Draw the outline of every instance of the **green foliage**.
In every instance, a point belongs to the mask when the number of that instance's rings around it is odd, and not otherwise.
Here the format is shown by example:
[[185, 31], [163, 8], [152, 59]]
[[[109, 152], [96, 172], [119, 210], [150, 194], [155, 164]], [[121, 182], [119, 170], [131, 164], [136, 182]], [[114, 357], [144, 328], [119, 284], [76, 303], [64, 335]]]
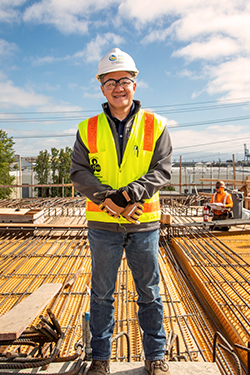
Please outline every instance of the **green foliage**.
[[[68, 147], [59, 150], [55, 148], [51, 148], [51, 154], [46, 150], [39, 153], [34, 169], [39, 184], [54, 184], [71, 183], [70, 176], [71, 157], [72, 153], [72, 149]], [[71, 188], [65, 188], [63, 192], [61, 187], [52, 187], [51, 189], [47, 188], [38, 188], [38, 195], [45, 196], [50, 196], [54, 197], [59, 196], [67, 196], [71, 196]]]
[[[13, 137], [8, 137], [7, 133], [5, 131], [1, 130], [0, 131], [0, 185], [11, 185], [13, 182], [15, 178], [14, 176], [10, 176], [10, 164], [14, 162], [15, 158], [14, 154], [15, 152], [13, 148], [14, 142], [12, 138]], [[0, 199], [6, 199], [10, 197], [12, 190], [11, 188], [0, 188]]]
[[[35, 174], [39, 184], [49, 184], [50, 166], [50, 156], [49, 152], [46, 150], [44, 151], [40, 151], [34, 167]], [[45, 196], [47, 196], [47, 189], [42, 188], [38, 188], [38, 196], [44, 196], [44, 190], [45, 192]]]
[[170, 184], [167, 185], [162, 188], [163, 191], [175, 191], [175, 187]]

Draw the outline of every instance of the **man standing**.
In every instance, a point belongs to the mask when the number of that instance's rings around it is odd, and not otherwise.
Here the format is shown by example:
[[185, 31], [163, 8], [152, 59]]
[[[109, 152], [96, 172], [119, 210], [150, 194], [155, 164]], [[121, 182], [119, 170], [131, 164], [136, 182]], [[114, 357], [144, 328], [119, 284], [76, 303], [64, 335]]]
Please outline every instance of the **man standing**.
[[101, 84], [101, 90], [107, 101], [103, 106], [103, 112], [80, 123], [72, 156], [71, 179], [77, 191], [87, 196], [86, 217], [88, 221], [88, 233], [92, 262], [92, 279], [90, 317], [92, 360], [88, 375], [104, 375], [109, 373], [109, 363], [111, 352], [111, 338], [115, 324], [114, 319], [113, 295], [119, 266], [125, 249], [128, 264], [132, 272], [138, 295], [139, 323], [143, 331], [143, 344], [146, 368], [151, 375], [169, 374], [168, 365], [164, 360], [166, 337], [163, 325], [163, 308], [158, 286], [160, 279], [158, 261], [159, 222], [160, 214], [159, 190], [170, 181], [172, 146], [165, 119], [153, 113], [141, 109], [140, 101], [133, 100], [136, 87], [135, 77], [139, 74], [133, 58], [118, 48], [113, 48], [100, 61], [96, 78]]
[[[211, 220], [224, 220], [229, 219], [229, 212], [232, 207], [233, 207], [233, 203], [231, 194], [225, 192], [225, 183], [222, 181], [217, 181], [215, 187], [216, 191], [212, 196], [210, 203], [212, 206], [213, 215], [213, 219]], [[220, 227], [220, 229], [225, 230], [229, 230], [229, 229], [228, 225], [224, 227]], [[215, 229], [219, 229], [219, 226], [218, 228]]]

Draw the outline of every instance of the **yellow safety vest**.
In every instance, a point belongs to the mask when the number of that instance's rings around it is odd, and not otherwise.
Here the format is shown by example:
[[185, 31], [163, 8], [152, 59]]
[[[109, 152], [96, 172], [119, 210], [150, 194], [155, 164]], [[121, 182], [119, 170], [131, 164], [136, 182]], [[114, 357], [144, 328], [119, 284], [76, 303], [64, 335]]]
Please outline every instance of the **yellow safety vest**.
[[[103, 113], [85, 120], [79, 124], [79, 133], [83, 142], [89, 150], [89, 160], [94, 174], [102, 184], [108, 184], [114, 189], [118, 189], [129, 184], [131, 182], [138, 179], [148, 172], [156, 142], [161, 134], [165, 126], [165, 121], [159, 116], [148, 111], [140, 110], [135, 116], [128, 141], [123, 156], [121, 165], [119, 167], [117, 153], [115, 143], [109, 123], [105, 114]], [[117, 219], [111, 217], [99, 209], [98, 205], [87, 198], [86, 209], [86, 217], [88, 221], [93, 221], [130, 224], [125, 218], [121, 217]], [[147, 222], [158, 221], [160, 217], [159, 191], [151, 198], [145, 200], [143, 213], [138, 220], [141, 222]]]

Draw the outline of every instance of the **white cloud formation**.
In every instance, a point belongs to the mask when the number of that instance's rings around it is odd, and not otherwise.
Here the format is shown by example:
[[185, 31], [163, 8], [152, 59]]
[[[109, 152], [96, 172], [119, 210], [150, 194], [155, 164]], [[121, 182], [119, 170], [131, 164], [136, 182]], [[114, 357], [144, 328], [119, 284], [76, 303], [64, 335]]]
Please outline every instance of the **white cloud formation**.
[[43, 95], [35, 94], [32, 90], [28, 91], [23, 88], [15, 86], [9, 79], [8, 81], [4, 81], [0, 82], [0, 102], [2, 108], [9, 108], [14, 105], [20, 107], [27, 108], [31, 106], [39, 106], [49, 104], [50, 98]]
[[137, 84], [137, 88], [144, 89], [150, 88], [149, 87], [148, 83], [142, 80], [136, 80]]
[[183, 57], [191, 61], [196, 60], [194, 59], [215, 60], [221, 58], [235, 55], [243, 51], [243, 47], [238, 43], [234, 40], [228, 37], [221, 38], [223, 37], [212, 37], [211, 39], [198, 42], [193, 42], [185, 47], [174, 52], [172, 56], [175, 57]]
[[[0, 21], [11, 21], [19, 19], [21, 10], [26, 6], [23, 12], [23, 21], [51, 25], [65, 34], [77, 33], [82, 34], [87, 33], [90, 25], [96, 25], [100, 22], [106, 23], [106, 18], [98, 19], [100, 15], [111, 10], [112, 19], [108, 20], [118, 27], [124, 26], [121, 21], [128, 20], [131, 28], [136, 27], [148, 34], [141, 41], [145, 44], [159, 42], [164, 48], [164, 44], [171, 45], [172, 40], [178, 43], [176, 49], [172, 54], [172, 58], [183, 58], [189, 66], [179, 74], [188, 79], [204, 79], [209, 82], [200, 90], [194, 93], [193, 98], [203, 92], [228, 98], [250, 96], [250, 75], [249, 71], [250, 55], [250, 2], [246, 0], [211, 0], [206, 2], [202, 0], [180, 0], [170, 1], [154, 0], [153, 5], [151, 0], [36, 0], [32, 2], [25, 0], [0, 0]], [[109, 32], [104, 34], [100, 32], [95, 38], [89, 41], [85, 48], [71, 55], [61, 56], [43, 56], [32, 60], [33, 64], [46, 64], [63, 61], [68, 61], [72, 63], [93, 62], [99, 61], [102, 55], [107, 52], [107, 47], [112, 44], [116, 46], [126, 42], [120, 35]], [[40, 102], [46, 101], [48, 97], [35, 94], [32, 90], [22, 89], [14, 86], [12, 82], [6, 80], [1, 84], [8, 96], [8, 90], [13, 93], [13, 100], [24, 94], [27, 98], [27, 103], [32, 103], [32, 94], [35, 101]], [[15, 51], [16, 45], [0, 39], [0, 57], [4, 51], [10, 54]], [[146, 83], [138, 80], [138, 87], [144, 88]]]
[[250, 56], [248, 57], [239, 57], [233, 60], [224, 62], [218, 65], [214, 66], [209, 66], [206, 68], [209, 76], [209, 82], [205, 90], [211, 95], [215, 94], [219, 94], [228, 93], [224, 96], [227, 98], [238, 98], [250, 96]]
[[18, 50], [19, 49], [17, 45], [14, 43], [10, 43], [7, 41], [3, 39], [0, 39], [0, 58], [4, 58], [12, 54]]
[[67, 103], [55, 103], [51, 97], [40, 94], [36, 94], [31, 88], [27, 89], [19, 87], [14, 85], [12, 81], [6, 79], [6, 77], [0, 72], [0, 109], [6, 109], [16, 107], [25, 108], [38, 107], [40, 111], [55, 111], [59, 112], [66, 111], [78, 111], [82, 109], [81, 107], [77, 106], [73, 106]]
[[97, 34], [97, 36], [89, 42], [83, 50], [79, 51], [72, 55], [63, 56], [63, 57], [48, 56], [33, 58], [31, 60], [33, 65], [41, 65], [53, 63], [63, 61], [69, 61], [73, 63], [84, 62], [89, 63], [99, 61], [103, 54], [106, 50], [107, 46], [111, 43], [115, 46], [120, 45], [124, 42], [124, 38], [114, 33], [109, 32], [101, 35]]
[[24, 4], [28, 0], [1, 0], [0, 3], [0, 22], [15, 22], [19, 20], [20, 18], [20, 12], [17, 8]]
[[[150, 6], [151, 0], [124, 0], [119, 7], [120, 17], [133, 19], [138, 29], [148, 28], [149, 32], [141, 41], [144, 45], [155, 42], [171, 44], [172, 40], [183, 45], [172, 53], [172, 58], [183, 58], [189, 63], [199, 59], [202, 63], [199, 67], [200, 71], [193, 74], [192, 69], [186, 70], [192, 80], [194, 76], [202, 76], [209, 80], [208, 84], [201, 92], [206, 91], [210, 94], [222, 94], [226, 97], [237, 97], [250, 96], [250, 80], [249, 73], [250, 45], [250, 2], [245, 0], [236, 1], [232, 0], [211, 0], [207, 2], [200, 0], [178, 0], [174, 2], [158, 0], [154, 0], [154, 6]], [[192, 97], [198, 96], [197, 91]]]
[[101, 35], [97, 34], [96, 38], [91, 40], [83, 51], [78, 52], [72, 57], [79, 59], [79, 58], [83, 58], [88, 62], [99, 61], [107, 47], [110, 43], [114, 44], [115, 46], [124, 43], [124, 38], [116, 34], [108, 32], [108, 33]]
[[88, 33], [89, 17], [92, 12], [99, 11], [114, 3], [118, 3], [118, 0], [86, 0], [82, 1], [76, 0], [41, 0], [28, 7], [25, 11], [23, 17], [24, 21], [29, 22], [33, 22], [52, 25], [65, 34], [77, 33], [81, 34]]
[[223, 160], [227, 158], [231, 158], [233, 153], [243, 155], [243, 145], [245, 141], [241, 135], [243, 131], [245, 139], [250, 139], [250, 134], [249, 127], [238, 125], [229, 125], [221, 126], [217, 125], [215, 126], [211, 126], [205, 129], [201, 129], [197, 130], [176, 128], [170, 131], [172, 142], [175, 145], [174, 150], [174, 158], [175, 158], [182, 154], [183, 160], [202, 160], [203, 156], [205, 160], [210, 160], [212, 155], [222, 156]]

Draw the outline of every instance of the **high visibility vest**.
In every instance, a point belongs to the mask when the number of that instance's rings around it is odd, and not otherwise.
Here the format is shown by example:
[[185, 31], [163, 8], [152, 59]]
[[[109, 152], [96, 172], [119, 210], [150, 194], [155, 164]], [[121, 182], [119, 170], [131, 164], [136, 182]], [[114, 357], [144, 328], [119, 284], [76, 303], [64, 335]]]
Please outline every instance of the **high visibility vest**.
[[[127, 144], [123, 156], [121, 165], [119, 167], [117, 153], [115, 143], [109, 123], [104, 113], [98, 115], [84, 121], [79, 124], [79, 133], [82, 140], [89, 151], [89, 160], [94, 174], [101, 183], [110, 185], [114, 189], [118, 189], [129, 184], [131, 182], [138, 179], [148, 172], [157, 139], [160, 137], [165, 126], [165, 121], [162, 117], [144, 110], [140, 110], [135, 116]], [[88, 221], [93, 221], [130, 224], [125, 218], [121, 217], [117, 219], [111, 217], [99, 209], [98, 205], [87, 198], [86, 209], [86, 217]], [[143, 213], [138, 220], [141, 222], [147, 222], [158, 221], [160, 218], [160, 212], [159, 191], [151, 198], [145, 200]]]
[[[217, 199], [217, 193], [213, 193], [215, 194], [212, 196], [212, 202], [210, 203], [216, 203], [217, 201], [216, 197]], [[225, 193], [225, 195], [223, 201], [223, 205], [226, 205], [226, 201], [227, 199], [228, 193]]]
[[[220, 196], [220, 199], [218, 199], [218, 196], [216, 191], [212, 196], [211, 201], [211, 203], [223, 203], [223, 205], [226, 205], [227, 199], [228, 196], [229, 198], [229, 194], [226, 192], [224, 192], [224, 196]], [[218, 215], [217, 216], [221, 215], [226, 212], [230, 211], [230, 208], [226, 208], [222, 211], [214, 209], [213, 210], [214, 214]], [[223, 198], [223, 202], [222, 200]]]

